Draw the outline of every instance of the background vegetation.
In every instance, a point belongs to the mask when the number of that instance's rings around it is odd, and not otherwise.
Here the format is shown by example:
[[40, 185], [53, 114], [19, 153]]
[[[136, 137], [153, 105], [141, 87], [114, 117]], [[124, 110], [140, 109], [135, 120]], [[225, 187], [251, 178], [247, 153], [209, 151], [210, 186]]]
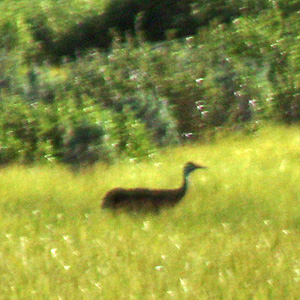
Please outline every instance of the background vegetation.
[[[1, 0], [0, 6], [0, 163], [8, 166], [0, 171], [0, 299], [260, 299], [299, 299], [300, 264], [299, 237], [300, 220], [299, 167], [299, 118], [300, 114], [299, 71], [299, 0], [244, 0], [176, 1], [116, 0], [110, 1], [88, 0], [57, 1], [45, 0]], [[180, 165], [189, 160], [209, 166], [208, 172], [194, 172], [188, 195], [180, 205], [157, 216], [151, 215], [112, 214], [100, 210], [100, 200], [106, 191], [118, 185], [126, 187], [145, 186], [156, 188], [178, 187], [183, 174]], [[87, 168], [78, 173], [71, 172], [63, 163], [75, 168], [100, 162], [93, 168]]]
[[[126, 162], [109, 167], [101, 163], [97, 168], [76, 175], [65, 168], [51, 165], [31, 167], [17, 166], [2, 169], [0, 175], [0, 227], [0, 300], [43, 299], [105, 299], [244, 299], [299, 299], [300, 262], [299, 239], [300, 222], [299, 161], [299, 129], [273, 126], [247, 138], [239, 134], [217, 141], [213, 144], [175, 147], [163, 154], [152, 157], [151, 161], [137, 164]], [[163, 211], [160, 215], [147, 215], [113, 214], [100, 210], [100, 200], [106, 191], [118, 185], [127, 187], [144, 186], [163, 188], [178, 187], [182, 179], [182, 164], [189, 159], [209, 166], [208, 171], [197, 171], [191, 175], [190, 189], [185, 200], [173, 209]]]
[[0, 96], [1, 100], [0, 135], [0, 162], [4, 164], [12, 162], [30, 163], [34, 162], [51, 161], [88, 165], [100, 160], [113, 161], [121, 157], [137, 158], [150, 156], [157, 147], [175, 144], [185, 139], [203, 139], [214, 131], [224, 128], [245, 128], [249, 131], [255, 131], [260, 121], [270, 120], [288, 123], [298, 122], [300, 114], [299, 71], [300, 62], [299, 21], [300, 1], [280, 1], [239, 1], [220, 0], [214, 1], [137, 1], [133, 0], [95, 1], [57, 1], [43, 0], [11, 2], [3, 0], [0, 4]]

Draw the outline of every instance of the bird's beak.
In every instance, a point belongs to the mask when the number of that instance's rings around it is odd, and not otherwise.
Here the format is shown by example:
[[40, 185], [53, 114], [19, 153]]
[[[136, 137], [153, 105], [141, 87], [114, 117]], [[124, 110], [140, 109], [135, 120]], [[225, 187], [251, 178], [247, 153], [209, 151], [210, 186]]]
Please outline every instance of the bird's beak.
[[199, 169], [207, 169], [208, 167], [200, 165], [196, 165], [196, 168]]

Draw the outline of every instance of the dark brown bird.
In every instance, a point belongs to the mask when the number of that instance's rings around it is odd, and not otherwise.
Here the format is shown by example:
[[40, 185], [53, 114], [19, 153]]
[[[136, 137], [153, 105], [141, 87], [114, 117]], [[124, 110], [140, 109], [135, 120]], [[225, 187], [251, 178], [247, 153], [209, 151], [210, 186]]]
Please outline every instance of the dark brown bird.
[[193, 162], [187, 162], [184, 168], [183, 177], [183, 182], [182, 186], [176, 189], [158, 189], [136, 188], [130, 189], [116, 188], [111, 190], [104, 196], [102, 206], [103, 209], [107, 209], [106, 208], [114, 210], [118, 209], [123, 208], [127, 210], [138, 211], [153, 211], [158, 213], [162, 207], [172, 207], [176, 205], [185, 195], [187, 191], [188, 187], [188, 180], [190, 173], [197, 169], [206, 169], [206, 167], [192, 163]]

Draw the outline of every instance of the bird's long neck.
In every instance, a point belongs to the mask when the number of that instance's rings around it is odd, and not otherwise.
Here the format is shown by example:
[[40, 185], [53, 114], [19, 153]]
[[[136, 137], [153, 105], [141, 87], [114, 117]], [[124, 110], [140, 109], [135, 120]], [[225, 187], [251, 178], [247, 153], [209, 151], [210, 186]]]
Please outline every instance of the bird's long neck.
[[188, 187], [188, 180], [189, 174], [184, 174], [183, 179], [183, 183], [180, 189], [181, 189], [182, 197], [186, 194]]

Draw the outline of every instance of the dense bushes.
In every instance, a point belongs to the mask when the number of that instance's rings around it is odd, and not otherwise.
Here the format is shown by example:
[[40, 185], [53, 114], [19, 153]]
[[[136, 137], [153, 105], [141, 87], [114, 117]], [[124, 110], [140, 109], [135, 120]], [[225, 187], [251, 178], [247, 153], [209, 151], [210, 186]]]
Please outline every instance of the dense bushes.
[[80, 108], [73, 97], [59, 101], [55, 104], [46, 104], [41, 102], [27, 103], [22, 99], [16, 97], [8, 99], [2, 99], [1, 103], [0, 132], [0, 163], [3, 164], [15, 161], [23, 163], [44, 162], [64, 162], [73, 166], [90, 165], [99, 160], [109, 162], [121, 157], [138, 158], [147, 156], [153, 153], [154, 145], [150, 139], [143, 123], [138, 121], [130, 111], [125, 114], [114, 113], [102, 108], [101, 105], [94, 105], [87, 98]]
[[[253, 16], [275, 7], [280, 8], [284, 14], [288, 15], [297, 8], [298, 0], [287, 4], [282, 1], [270, 1], [266, 0], [254, 1], [242, 0], [244, 1], [216, 0], [205, 1], [199, 0], [165, 0], [161, 1], [139, 0], [109, 0], [105, 6], [102, 13], [92, 8], [85, 16], [80, 16], [77, 11], [71, 13], [77, 18], [72, 20], [61, 11], [66, 8], [61, 4], [51, 4], [46, 1], [47, 5], [42, 6], [43, 10], [38, 10], [28, 19], [35, 41], [40, 43], [43, 55], [54, 60], [59, 60], [63, 56], [74, 57], [86, 49], [91, 48], [108, 48], [111, 44], [113, 38], [110, 30], [114, 29], [123, 36], [127, 33], [133, 34], [142, 32], [145, 40], [154, 42], [176, 37], [177, 38], [194, 35], [200, 27], [207, 26], [214, 20], [223, 23], [228, 23], [241, 16]], [[65, 17], [65, 21], [60, 20]]]
[[[37, 161], [59, 161], [75, 165], [88, 165], [100, 160], [112, 161], [120, 157], [144, 157], [152, 153], [156, 147], [173, 144], [186, 137], [202, 138], [207, 130], [225, 127], [257, 126], [261, 120], [272, 120], [290, 123], [299, 121], [300, 113], [299, 37], [300, 27], [299, 14], [293, 10], [297, 9], [299, 1], [284, 2], [280, 1], [257, 1], [251, 6], [252, 1], [221, 1], [182, 1], [183, 8], [178, 7], [177, 14], [168, 16], [177, 24], [185, 20], [181, 14], [186, 15], [188, 4], [190, 17], [198, 23], [211, 15], [194, 36], [157, 43], [147, 42], [144, 38], [148, 33], [148, 39], [153, 32], [139, 32], [138, 37], [128, 33], [124, 35], [111, 31], [109, 37], [113, 37], [110, 50], [100, 51], [96, 49], [75, 54], [74, 59], [64, 58], [58, 66], [45, 59], [54, 48], [58, 56], [65, 53], [58, 46], [61, 40], [66, 48], [82, 42], [81, 38], [86, 38], [84, 20], [93, 20], [97, 10], [86, 10], [88, 17], [81, 16], [74, 3], [69, 7], [73, 14], [77, 16], [82, 30], [63, 40], [66, 28], [76, 28], [70, 17], [63, 19], [58, 16], [67, 16], [67, 12], [62, 12], [63, 1], [56, 7], [45, 1], [35, 2], [36, 12], [31, 7], [29, 16], [18, 14], [13, 22], [6, 16], [0, 23], [0, 29], [3, 37], [0, 41], [0, 102], [1, 106], [0, 129], [0, 163], [16, 161], [27, 163]], [[114, 1], [105, 9], [113, 11], [120, 5], [134, 5], [135, 1]], [[128, 20], [137, 28], [139, 16], [144, 23], [147, 17], [146, 12]], [[149, 1], [140, 1], [134, 12], [138, 11]], [[149, 9], [148, 13], [156, 11], [159, 5]], [[217, 18], [217, 7], [223, 13]], [[68, 23], [67, 27], [59, 28], [64, 22]], [[160, 5], [171, 5], [167, 0]], [[44, 39], [42, 44], [38, 41], [40, 36]], [[91, 22], [93, 27], [102, 24]], [[166, 34], [171, 38], [172, 30]]]
[[123, 38], [125, 33], [135, 34], [133, 33], [144, 31], [144, 38], [150, 41], [166, 40], [166, 32], [171, 29], [176, 29], [176, 37], [185, 36], [196, 33], [197, 23], [191, 12], [191, 0], [166, 0], [162, 1], [136, 0], [113, 0], [108, 2], [104, 11], [102, 14], [95, 12], [82, 19], [65, 26], [64, 30], [55, 31], [54, 26], [50, 24], [46, 15], [37, 15], [29, 21], [35, 40], [41, 43], [44, 55], [54, 60], [58, 60], [63, 56], [73, 57], [88, 48], [103, 48], [107, 49], [111, 44], [113, 37], [111, 34], [112, 29], [120, 33]]

